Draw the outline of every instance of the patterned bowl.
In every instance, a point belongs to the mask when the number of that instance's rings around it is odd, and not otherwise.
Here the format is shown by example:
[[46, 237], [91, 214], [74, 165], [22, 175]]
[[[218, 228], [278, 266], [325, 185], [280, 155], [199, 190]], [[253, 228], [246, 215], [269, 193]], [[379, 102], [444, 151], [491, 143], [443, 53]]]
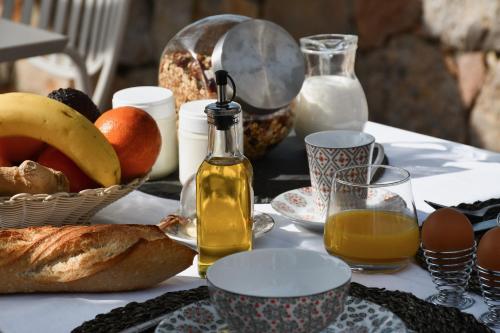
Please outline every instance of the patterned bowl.
[[327, 327], [343, 310], [351, 277], [350, 267], [341, 260], [326, 254], [298, 249], [263, 249], [234, 254], [220, 259], [207, 270], [207, 278], [211, 302], [219, 314], [232, 330], [239, 332], [318, 332]]

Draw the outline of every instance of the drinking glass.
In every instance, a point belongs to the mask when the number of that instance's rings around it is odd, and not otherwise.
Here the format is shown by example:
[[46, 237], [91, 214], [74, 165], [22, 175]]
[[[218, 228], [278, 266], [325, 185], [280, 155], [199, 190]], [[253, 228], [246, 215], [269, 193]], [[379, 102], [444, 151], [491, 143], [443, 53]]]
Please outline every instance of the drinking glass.
[[391, 166], [381, 165], [362, 165], [347, 167], [339, 170], [334, 174], [324, 232], [324, 240], [325, 248], [330, 254], [341, 258], [349, 264], [353, 270], [378, 272], [382, 271], [387, 272], [398, 270], [404, 267], [412, 256], [417, 252], [419, 245], [419, 232], [412, 192], [409, 172], [403, 169]]

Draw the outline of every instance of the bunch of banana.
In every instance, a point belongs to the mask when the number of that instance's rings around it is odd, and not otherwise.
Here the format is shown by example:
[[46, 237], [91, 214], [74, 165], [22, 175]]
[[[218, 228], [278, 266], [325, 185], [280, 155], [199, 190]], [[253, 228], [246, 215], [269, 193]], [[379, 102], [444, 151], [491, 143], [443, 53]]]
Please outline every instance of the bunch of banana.
[[106, 187], [120, 183], [121, 172], [118, 158], [113, 148], [102, 133], [92, 123], [79, 113], [70, 107], [47, 97], [26, 93], [7, 93], [0, 95], [0, 136], [26, 136], [46, 142], [59, 150], [67, 156], [88, 176], [98, 183]]

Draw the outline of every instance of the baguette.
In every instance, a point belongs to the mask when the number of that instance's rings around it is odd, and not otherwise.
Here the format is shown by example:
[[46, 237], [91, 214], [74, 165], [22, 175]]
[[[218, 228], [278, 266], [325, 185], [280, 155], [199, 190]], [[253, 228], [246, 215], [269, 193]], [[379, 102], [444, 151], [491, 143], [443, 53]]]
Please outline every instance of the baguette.
[[108, 225], [54, 227], [50, 226], [0, 230], [0, 293], [57, 292], [105, 292], [135, 290], [149, 287], [177, 274], [190, 266], [196, 253], [186, 246], [174, 242], [156, 226], [148, 225]]

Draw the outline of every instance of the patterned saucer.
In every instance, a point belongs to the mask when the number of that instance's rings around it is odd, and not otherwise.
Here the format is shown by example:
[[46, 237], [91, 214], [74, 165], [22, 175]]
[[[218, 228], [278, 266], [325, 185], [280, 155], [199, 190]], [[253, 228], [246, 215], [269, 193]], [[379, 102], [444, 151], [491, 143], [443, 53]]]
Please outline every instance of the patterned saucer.
[[[348, 296], [344, 308], [344, 312], [340, 314], [336, 321], [321, 333], [364, 333], [368, 332], [377, 333], [402, 333], [407, 332], [405, 325], [400, 318], [385, 308], [371, 302], [354, 297]], [[214, 333], [229, 332], [224, 320], [220, 317], [212, 306], [209, 300], [204, 300], [193, 303], [166, 315], [156, 329], [154, 333], [186, 332], [194, 333], [203, 332]]]
[[271, 201], [272, 208], [295, 223], [314, 231], [323, 232], [324, 225], [325, 221], [323, 216], [316, 211], [312, 191], [312, 187], [304, 187], [302, 188], [296, 189], [283, 193], [279, 195]]
[[[313, 231], [323, 232], [326, 217], [323, 216], [316, 210], [312, 191], [312, 187], [302, 187], [304, 188], [295, 189], [281, 194], [272, 200], [271, 205], [277, 212], [295, 223]], [[367, 193], [367, 197], [363, 200], [364, 206], [362, 208], [359, 202], [353, 202], [353, 209], [370, 209], [397, 211], [403, 212], [409, 210], [404, 199], [396, 193], [383, 189], [371, 188]], [[343, 202], [344, 207], [347, 207], [348, 202]]]
[[[165, 229], [165, 233], [171, 238], [177, 241], [185, 244], [195, 249], [197, 245], [196, 226], [195, 222], [186, 225], [182, 225], [176, 224], [170, 226]], [[255, 212], [253, 220], [254, 220], [253, 228], [254, 238], [258, 238], [262, 236], [272, 230], [275, 224], [274, 219], [270, 215], [260, 212]]]

